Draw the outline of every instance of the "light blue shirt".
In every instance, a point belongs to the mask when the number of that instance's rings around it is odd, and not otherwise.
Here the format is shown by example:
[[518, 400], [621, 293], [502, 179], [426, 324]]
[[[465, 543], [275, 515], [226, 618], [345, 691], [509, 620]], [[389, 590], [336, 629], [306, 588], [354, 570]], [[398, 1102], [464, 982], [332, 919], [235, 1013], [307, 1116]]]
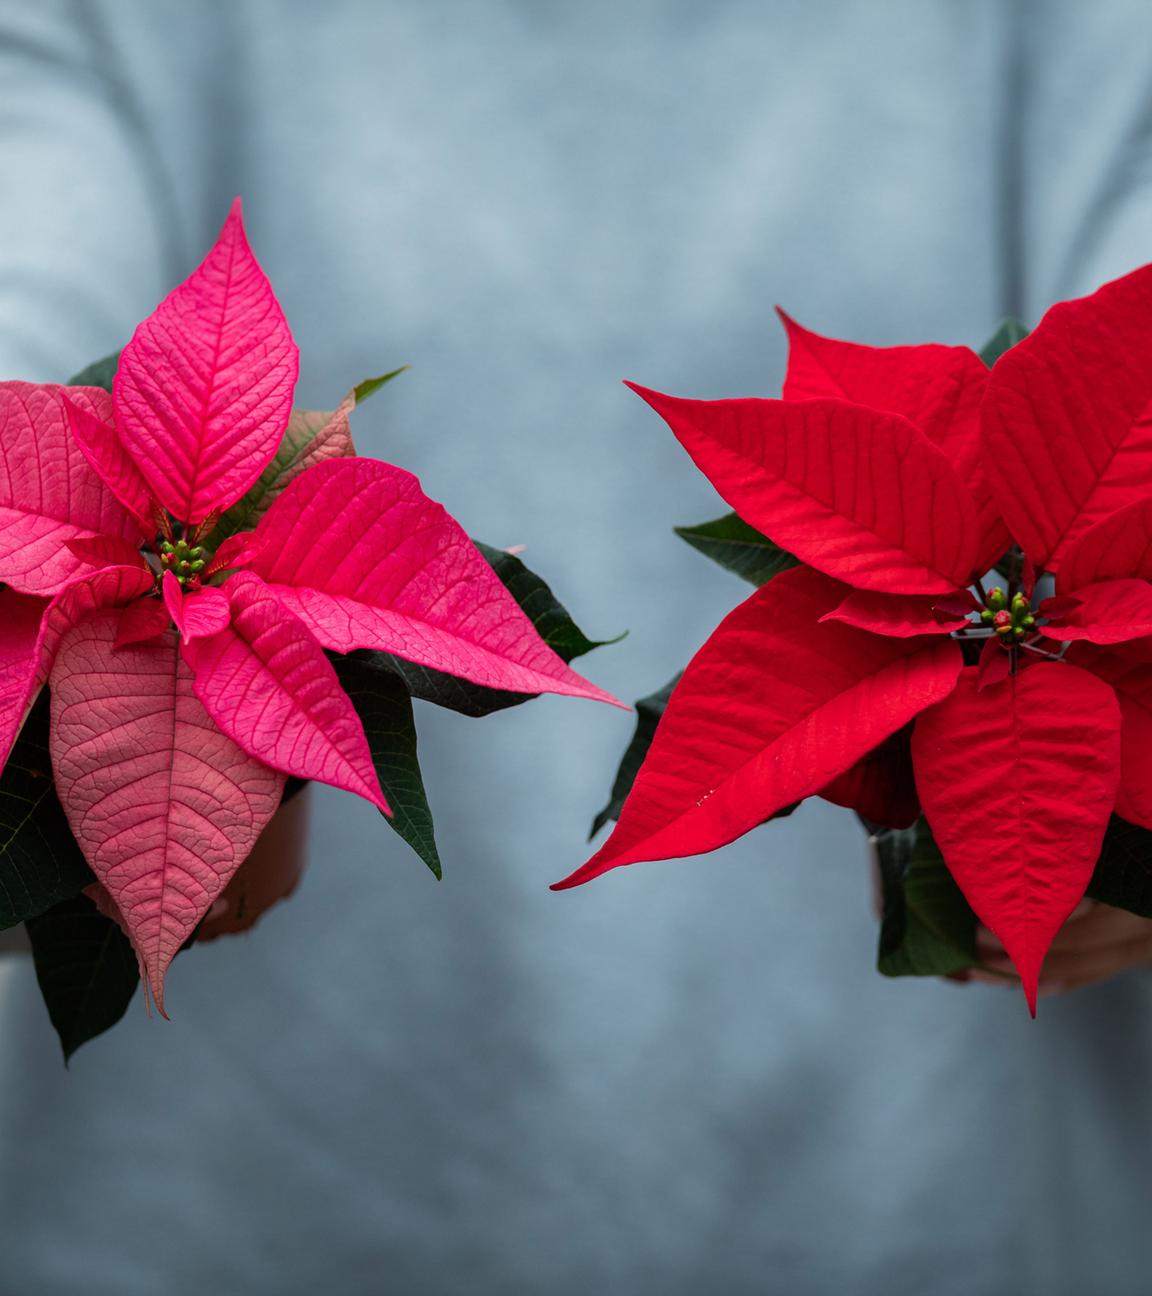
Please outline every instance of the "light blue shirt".
[[[1152, 1180], [1152, 1004], [1139, 976], [1042, 1004], [1035, 1024], [1016, 994], [878, 977], [864, 840], [849, 813], [816, 803], [709, 858], [629, 867], [571, 894], [546, 889], [585, 857], [584, 835], [631, 730], [628, 717], [588, 703], [546, 699], [480, 722], [420, 707], [421, 754], [446, 868], [439, 886], [367, 804], [318, 788], [310, 870], [300, 891], [249, 935], [182, 955], [169, 978], [170, 1025], [135, 1009], [64, 1071], [26, 960], [6, 963], [0, 981], [0, 1289], [19, 1296], [370, 1293], [720, 1293], [1119, 1296], [1148, 1291], [1147, 1216]], [[61, 378], [117, 345], [208, 247], [235, 191], [303, 352], [299, 404], [330, 408], [354, 381], [408, 361], [414, 368], [355, 416], [361, 450], [411, 468], [478, 538], [523, 545], [591, 635], [632, 634], [583, 663], [596, 682], [632, 699], [676, 671], [746, 590], [671, 535], [724, 509], [658, 420], [618, 380], [704, 397], [776, 394], [785, 357], [774, 301], [816, 330], [875, 343], [934, 340], [980, 344], [1009, 311], [1034, 320], [1047, 304], [1148, 260], [1152, 251], [1148, 114], [1151, 22], [1145, 4], [931, 0], [629, 1], [455, 0], [305, 3], [301, 0], [0, 0], [0, 369], [3, 377]]]

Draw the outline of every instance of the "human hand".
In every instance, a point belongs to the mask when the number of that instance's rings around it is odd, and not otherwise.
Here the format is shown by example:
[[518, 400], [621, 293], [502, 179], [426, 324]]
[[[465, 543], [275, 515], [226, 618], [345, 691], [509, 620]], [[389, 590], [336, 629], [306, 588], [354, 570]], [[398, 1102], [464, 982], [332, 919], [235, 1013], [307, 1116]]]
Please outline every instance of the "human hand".
[[[1152, 921], [1124, 910], [1086, 899], [1073, 912], [1053, 941], [1044, 963], [1039, 984], [1039, 997], [1045, 997], [1105, 981], [1122, 972], [1135, 968], [1152, 966]], [[1019, 979], [999, 940], [983, 926], [977, 930], [977, 953], [983, 966], [968, 970], [964, 980], [1019, 988]]]

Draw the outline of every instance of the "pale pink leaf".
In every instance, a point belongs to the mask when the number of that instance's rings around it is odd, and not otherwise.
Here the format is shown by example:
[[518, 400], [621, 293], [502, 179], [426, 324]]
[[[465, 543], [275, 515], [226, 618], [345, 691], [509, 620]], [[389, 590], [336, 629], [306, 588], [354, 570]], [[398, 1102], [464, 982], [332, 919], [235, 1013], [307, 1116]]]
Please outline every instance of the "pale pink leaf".
[[231, 605], [232, 623], [216, 635], [191, 640], [182, 650], [195, 675], [195, 691], [220, 728], [250, 754], [284, 773], [341, 787], [361, 796], [390, 813], [379, 784], [361, 721], [341, 686], [331, 664], [303, 624], [285, 608], [257, 576], [241, 572], [232, 577], [226, 587]]
[[350, 427], [350, 413], [384, 386], [405, 372], [407, 365], [383, 374], [363, 380], [347, 393], [334, 411], [293, 410], [286, 432], [276, 454], [252, 488], [221, 518], [218, 530], [225, 535], [254, 526], [293, 479], [314, 465], [332, 458], [350, 457], [356, 454]]
[[[53, 594], [72, 578], [91, 568], [67, 548], [68, 542], [103, 535], [138, 541], [139, 525], [96, 474], [70, 433], [60, 386], [10, 382], [0, 384], [0, 581], [28, 594]], [[108, 395], [94, 388], [66, 389], [77, 405], [98, 412], [107, 410]]]
[[259, 524], [256, 534], [266, 547], [251, 563], [285, 606], [300, 617], [324, 647], [342, 652], [371, 647], [491, 688], [533, 693], [548, 692], [615, 702], [567, 666], [541, 639], [534, 627], [463, 530], [440, 505], [425, 497], [415, 476], [391, 465], [354, 457], [321, 463], [293, 481]]
[[52, 756], [58, 792], [73, 831], [94, 873], [116, 905], [146, 970], [154, 999], [163, 1013], [163, 977], [173, 957], [243, 861], [279, 804], [284, 778], [244, 752], [216, 727], [193, 692], [191, 672], [180, 658], [175, 635], [120, 649], [113, 647], [119, 618], [115, 612], [98, 612], [70, 630], [61, 643], [52, 675]]
[[257, 480], [276, 451], [288, 422], [298, 367], [298, 352], [273, 290], [247, 244], [238, 198], [217, 241], [199, 268], [140, 325], [123, 353], [114, 383], [116, 422], [122, 441], [162, 505], [183, 522], [195, 523], [235, 502]]
[[279, 448], [257, 481], [222, 517], [219, 530], [225, 534], [254, 527], [292, 480], [312, 466], [330, 459], [355, 456], [349, 416], [357, 403], [356, 389], [349, 392], [334, 411], [293, 410]]
[[0, 589], [0, 770], [7, 760], [10, 750], [41, 687], [46, 681], [61, 638], [74, 624], [95, 610], [125, 604], [151, 588], [152, 576], [136, 568], [111, 567], [76, 579], [50, 600], [24, 595], [10, 589]]

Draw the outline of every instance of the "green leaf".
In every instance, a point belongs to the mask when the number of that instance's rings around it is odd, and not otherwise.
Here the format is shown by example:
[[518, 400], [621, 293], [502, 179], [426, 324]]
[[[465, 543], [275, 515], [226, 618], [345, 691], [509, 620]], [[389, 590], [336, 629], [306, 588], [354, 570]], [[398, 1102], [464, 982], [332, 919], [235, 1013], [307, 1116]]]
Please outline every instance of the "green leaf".
[[683, 673], [679, 672], [660, 689], [636, 702], [637, 721], [634, 733], [621, 761], [613, 784], [609, 801], [594, 818], [589, 837], [593, 837], [611, 820], [617, 820], [651, 744], [657, 726], [672, 693]]
[[379, 780], [393, 813], [386, 821], [416, 852], [437, 878], [441, 878], [441, 864], [435, 840], [433, 821], [418, 762], [416, 733], [411, 699], [403, 680], [395, 673], [358, 654], [343, 656], [332, 654], [331, 659], [344, 689], [361, 719]]
[[326, 459], [349, 456], [355, 453], [349, 422], [351, 412], [376, 391], [409, 367], [405, 366], [386, 374], [364, 380], [347, 394], [336, 409], [331, 411], [293, 410], [278, 450], [257, 480], [244, 496], [222, 515], [212, 533], [211, 544], [215, 548], [227, 537], [254, 527], [292, 480], [309, 467]]
[[477, 541], [472, 541], [531, 621], [544, 642], [567, 663], [597, 648], [622, 641], [627, 632], [609, 640], [595, 641], [588, 638], [574, 622], [567, 610], [560, 604], [545, 581], [533, 572], [517, 557], [502, 550]]
[[990, 368], [1007, 351], [1028, 336], [1029, 330], [1016, 319], [1008, 318], [1003, 321], [994, 335], [979, 352], [980, 359]]
[[[548, 645], [566, 662], [599, 647], [619, 640], [593, 641], [582, 632], [545, 582], [516, 557], [496, 548], [473, 541]], [[472, 717], [481, 717], [528, 701], [539, 695], [486, 688], [385, 653], [365, 650], [348, 655], [395, 674], [403, 680], [411, 696]]]
[[1146, 918], [1152, 918], [1152, 833], [1113, 815], [1104, 836], [1100, 857], [1086, 892], [1088, 897]]
[[782, 571], [800, 564], [798, 560], [741, 519], [735, 512], [693, 527], [675, 527], [675, 532], [694, 548], [726, 569], [757, 586], [763, 585]]
[[357, 405], [361, 404], [386, 384], [410, 369], [410, 365], [405, 365], [385, 374], [363, 380], [351, 390]]
[[945, 865], [924, 818], [908, 829], [882, 829], [872, 834], [879, 861], [883, 900], [883, 915], [879, 939], [878, 970], [886, 976], [939, 976], [977, 965], [975, 941], [977, 919]]
[[119, 350], [87, 366], [67, 381], [67, 386], [80, 386], [99, 387], [111, 393], [114, 379], [120, 357]]
[[95, 880], [74, 838], [55, 791], [48, 747], [49, 713], [48, 695], [45, 689], [30, 714], [12, 750], [0, 781], [0, 930], [45, 912], [61, 901], [72, 897]]
[[123, 1016], [140, 983], [138, 959], [117, 923], [101, 914], [88, 896], [76, 895], [26, 923], [37, 979], [52, 1023], [60, 1039], [65, 1061], [82, 1045], [115, 1025]]

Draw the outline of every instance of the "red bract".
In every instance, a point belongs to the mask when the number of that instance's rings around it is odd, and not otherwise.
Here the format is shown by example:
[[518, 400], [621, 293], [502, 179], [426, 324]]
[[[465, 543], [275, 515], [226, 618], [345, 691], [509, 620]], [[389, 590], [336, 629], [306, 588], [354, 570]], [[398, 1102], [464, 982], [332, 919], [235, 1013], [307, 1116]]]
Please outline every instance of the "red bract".
[[379, 649], [488, 687], [613, 700], [572, 671], [547, 645], [458, 524], [400, 468], [354, 457], [347, 424], [355, 393], [327, 418], [291, 412], [298, 353], [271, 287], [247, 245], [238, 201], [204, 263], [141, 324], [121, 357], [111, 397], [97, 389], [0, 383], [0, 769], [41, 686], [51, 685], [51, 750], [57, 790], [78, 843], [131, 938], [159, 1008], [167, 966], [235, 873], [278, 804], [288, 774], [348, 789], [388, 812], [362, 725], [324, 650]]
[[[966, 348], [927, 346], [872, 348], [821, 337], [783, 317], [792, 343], [783, 400], [684, 400], [639, 389], [740, 517], [807, 565], [779, 575], [727, 618], [693, 660], [673, 694], [612, 835], [591, 860], [557, 887], [577, 885], [621, 864], [712, 851], [794, 801], [816, 793], [897, 826], [917, 813], [906, 775], [908, 722], [916, 790], [945, 861], [979, 918], [998, 936], [1017, 966], [1033, 1013], [1041, 965], [1051, 939], [1085, 892], [1112, 811], [1152, 829], [1152, 372], [1152, 266], [1049, 312], [1036, 330], [988, 369]], [[981, 579], [1015, 542], [1017, 576], [1004, 591]], [[1033, 582], [1044, 569], [1056, 573], [1056, 597], [1033, 605]]]

